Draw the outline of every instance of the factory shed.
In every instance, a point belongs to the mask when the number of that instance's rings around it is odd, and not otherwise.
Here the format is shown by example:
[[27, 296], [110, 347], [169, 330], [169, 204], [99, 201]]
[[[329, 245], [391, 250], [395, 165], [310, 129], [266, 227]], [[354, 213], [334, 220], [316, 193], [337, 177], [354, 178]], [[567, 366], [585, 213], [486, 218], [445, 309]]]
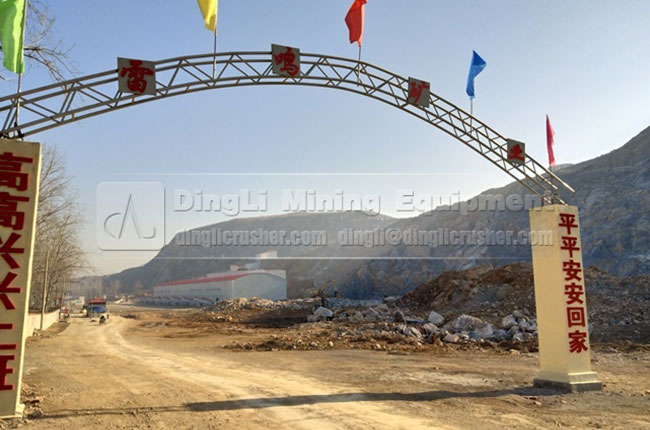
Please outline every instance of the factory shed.
[[272, 300], [281, 300], [287, 298], [287, 291], [286, 272], [282, 270], [247, 270], [212, 274], [199, 278], [167, 282], [154, 287], [154, 295], [152, 299], [160, 304], [191, 305], [193, 301], [204, 305], [227, 299], [257, 297]]

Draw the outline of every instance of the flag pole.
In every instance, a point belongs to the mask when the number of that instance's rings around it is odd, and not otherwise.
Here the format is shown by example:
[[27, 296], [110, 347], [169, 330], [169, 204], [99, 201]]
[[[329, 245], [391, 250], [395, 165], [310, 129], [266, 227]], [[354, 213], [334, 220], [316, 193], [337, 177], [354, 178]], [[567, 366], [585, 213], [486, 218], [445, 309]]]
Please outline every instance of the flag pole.
[[216, 66], [217, 58], [216, 60], [217, 48], [217, 30], [215, 25], [214, 35], [213, 48], [213, 56], [214, 54], [213, 63], [213, 80], [216, 79]]
[[[18, 73], [17, 92], [16, 109], [15, 124], [14, 124], [17, 129], [19, 123], [20, 107], [21, 96], [20, 96], [22, 89], [22, 73]], [[28, 0], [25, 0], [25, 6], [24, 6], [22, 35], [21, 48], [21, 56], [23, 56], [23, 68], [24, 66], [24, 45], [26, 25], [26, 17], [28, 5]], [[18, 129], [18, 137], [20, 138], [21, 133]]]
[[21, 98], [20, 98], [22, 82], [22, 74], [21, 72], [18, 76], [17, 90], [16, 111], [14, 127], [18, 127], [19, 122], [20, 108], [20, 104]]
[[359, 86], [361, 82], [360, 76], [360, 72], [361, 52], [362, 46], [363, 45], [359, 44], [358, 55], [357, 78], [357, 85]]

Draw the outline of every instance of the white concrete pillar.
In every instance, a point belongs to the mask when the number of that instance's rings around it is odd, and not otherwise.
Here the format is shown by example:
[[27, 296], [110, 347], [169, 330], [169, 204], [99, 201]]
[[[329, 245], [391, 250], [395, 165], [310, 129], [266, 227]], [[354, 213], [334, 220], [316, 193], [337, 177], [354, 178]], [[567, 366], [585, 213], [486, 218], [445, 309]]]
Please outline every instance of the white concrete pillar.
[[534, 381], [535, 386], [560, 388], [572, 391], [600, 390], [603, 386], [591, 368], [586, 297], [578, 212], [577, 207], [565, 205], [550, 205], [531, 209], [530, 214], [531, 239], [539, 346], [540, 371]]
[[0, 262], [0, 418], [21, 416], [24, 408], [20, 400], [26, 334], [23, 330], [27, 324], [33, 256], [34, 238], [38, 197], [41, 147], [37, 143], [0, 139], [0, 199], [3, 207], [0, 219], [0, 239], [6, 247]]

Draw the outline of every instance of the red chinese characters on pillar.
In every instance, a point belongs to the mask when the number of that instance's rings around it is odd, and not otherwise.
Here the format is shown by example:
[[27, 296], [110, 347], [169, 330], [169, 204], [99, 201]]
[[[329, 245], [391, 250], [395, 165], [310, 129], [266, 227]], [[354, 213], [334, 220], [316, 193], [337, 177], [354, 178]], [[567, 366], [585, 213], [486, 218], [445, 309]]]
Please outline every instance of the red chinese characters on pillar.
[[587, 332], [577, 330], [569, 333], [569, 347], [571, 353], [580, 353], [588, 350], [588, 346], [587, 348], [586, 343]]
[[[0, 355], [0, 391], [7, 390], [13, 390], [14, 388], [13, 384], [8, 384], [6, 380], [7, 375], [14, 373], [14, 369], [9, 367], [9, 361], [15, 360], [15, 355]], [[0, 351], [8, 351], [17, 350], [17, 344], [0, 344]], [[0, 324], [0, 330], [13, 330], [13, 324]]]
[[29, 202], [29, 197], [25, 196], [15, 196], [7, 192], [0, 192], [0, 226], [4, 227], [8, 227], [14, 230], [22, 230], [24, 226], [24, 217], [25, 215], [23, 211], [18, 210], [18, 202]]
[[15, 355], [0, 355], [0, 391], [4, 391], [13, 390], [15, 385], [11, 384], [7, 384], [6, 377], [14, 372], [14, 369], [9, 367], [9, 361], [15, 360]]
[[576, 228], [579, 226], [575, 223], [575, 219], [576, 217], [574, 214], [560, 213], [560, 217], [561, 221], [559, 225], [560, 227], [564, 227], [567, 231], [565, 232], [569, 235], [571, 234], [571, 230], [572, 228]]
[[18, 157], [11, 153], [7, 152], [0, 154], [0, 186], [5, 187], [12, 188], [19, 191], [26, 191], [29, 183], [28, 173], [22, 171], [22, 163], [32, 163], [34, 158], [24, 157]]
[[571, 305], [575, 303], [584, 304], [582, 297], [584, 295], [583, 286], [575, 283], [566, 284], [564, 287], [564, 293], [567, 298], [567, 305]]
[[584, 307], [567, 307], [567, 314], [568, 326], [571, 327], [575, 326], [586, 327]]
[[567, 236], [562, 236], [562, 244], [561, 249], [564, 250], [568, 251], [569, 253], [570, 258], [573, 258], [573, 252], [575, 251], [579, 251], [580, 249], [577, 245], [577, 237]]
[[0, 302], [4, 306], [5, 310], [15, 310], [15, 305], [11, 299], [7, 294], [14, 293], [21, 293], [21, 287], [10, 286], [17, 277], [16, 273], [9, 272], [0, 283]]
[[16, 261], [12, 254], [24, 254], [24, 248], [20, 248], [14, 247], [16, 243], [22, 236], [13, 232], [12, 232], [6, 240], [0, 239], [0, 255], [5, 261], [8, 265], [10, 269], [16, 269], [20, 268], [20, 264]]
[[[18, 156], [10, 152], [5, 152], [0, 155], [0, 206], [0, 227], [4, 227], [12, 230], [6, 237], [0, 237], [0, 255], [8, 267], [8, 270], [0, 270], [0, 316], [10, 316], [10, 312], [17, 312], [16, 305], [11, 296], [21, 294], [23, 288], [15, 285], [19, 275], [11, 271], [21, 267], [15, 256], [25, 254], [25, 249], [17, 244], [22, 236], [15, 232], [25, 229], [25, 211], [21, 208], [22, 204], [30, 202], [30, 197], [14, 194], [18, 192], [25, 192], [29, 186], [29, 173], [23, 171], [23, 164], [35, 162], [33, 158]], [[18, 351], [18, 343], [0, 343], [0, 391], [15, 390], [14, 384], [7, 383], [7, 377], [14, 373], [15, 369], [9, 363], [17, 359], [15, 353], [8, 354], [7, 351]], [[12, 331], [17, 329], [14, 324], [0, 320], [0, 331]]]
[[582, 270], [581, 263], [574, 261], [572, 259], [563, 262], [563, 270], [565, 273], [565, 281], [575, 280], [577, 281], [581, 281], [581, 276]]
[[576, 221], [576, 215], [567, 213], [559, 213], [560, 221], [558, 226], [566, 230], [566, 235], [561, 235], [561, 244], [560, 249], [568, 254], [566, 259], [562, 263], [562, 269], [564, 273], [564, 292], [566, 299], [566, 311], [567, 325], [569, 329], [577, 328], [568, 332], [569, 349], [570, 353], [580, 353], [588, 350], [587, 343], [587, 324], [586, 311], [584, 297], [584, 286], [582, 282], [582, 273], [583, 269], [580, 259], [574, 260], [574, 254], [580, 251], [578, 244], [579, 237], [578, 236], [579, 227]]

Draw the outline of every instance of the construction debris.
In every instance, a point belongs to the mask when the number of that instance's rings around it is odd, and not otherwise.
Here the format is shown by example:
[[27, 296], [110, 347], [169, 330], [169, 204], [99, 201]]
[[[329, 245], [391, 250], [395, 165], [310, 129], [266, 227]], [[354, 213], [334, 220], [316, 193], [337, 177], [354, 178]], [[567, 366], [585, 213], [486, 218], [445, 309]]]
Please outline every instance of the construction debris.
[[[530, 264], [516, 263], [496, 269], [478, 268], [465, 271], [447, 272], [400, 298], [391, 297], [380, 300], [356, 300], [341, 298], [328, 298], [328, 306], [323, 308], [320, 298], [306, 298], [278, 301], [253, 298], [222, 301], [206, 310], [174, 315], [167, 327], [200, 327], [203, 332], [220, 331], [237, 334], [249, 329], [254, 330], [257, 341], [240, 343], [236, 340], [223, 348], [238, 350], [293, 350], [343, 348], [362, 348], [391, 351], [407, 351], [446, 347], [496, 348], [513, 353], [537, 350], [537, 324], [534, 311], [534, 294]], [[650, 321], [646, 305], [650, 299], [650, 276], [619, 280], [592, 268], [586, 271], [592, 339], [618, 341], [628, 339], [638, 342], [648, 342]], [[149, 322], [143, 327], [157, 329], [163, 326]]]

